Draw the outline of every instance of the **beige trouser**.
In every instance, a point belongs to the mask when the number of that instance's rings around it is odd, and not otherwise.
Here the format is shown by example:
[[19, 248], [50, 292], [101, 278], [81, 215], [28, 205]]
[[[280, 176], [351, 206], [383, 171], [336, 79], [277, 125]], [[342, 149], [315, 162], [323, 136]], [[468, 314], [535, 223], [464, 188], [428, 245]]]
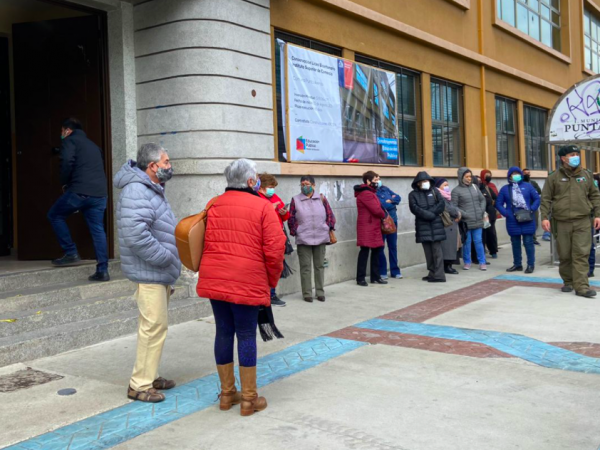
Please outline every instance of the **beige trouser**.
[[168, 325], [168, 306], [171, 287], [158, 284], [138, 284], [138, 289], [136, 293], [136, 299], [140, 313], [138, 327], [137, 354], [130, 385], [135, 390], [140, 392], [151, 388], [153, 382], [158, 376], [158, 370], [165, 340], [167, 335]]

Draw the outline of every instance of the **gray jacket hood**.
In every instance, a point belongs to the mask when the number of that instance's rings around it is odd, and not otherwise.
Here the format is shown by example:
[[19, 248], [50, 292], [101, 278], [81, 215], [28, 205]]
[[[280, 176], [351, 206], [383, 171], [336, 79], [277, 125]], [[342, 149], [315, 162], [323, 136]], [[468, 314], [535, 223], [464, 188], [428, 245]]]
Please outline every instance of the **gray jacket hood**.
[[164, 185], [153, 183], [145, 172], [138, 168], [136, 161], [130, 160], [124, 164], [114, 177], [113, 182], [114, 186], [119, 189], [123, 189], [128, 185], [132, 183], [139, 183], [145, 185], [154, 190], [159, 194], [164, 196]]
[[458, 182], [460, 186], [467, 186], [463, 181], [464, 175], [467, 173], [471, 173], [472, 175], [472, 171], [468, 168], [466, 167], [462, 167], [458, 169], [457, 174], [458, 178]]

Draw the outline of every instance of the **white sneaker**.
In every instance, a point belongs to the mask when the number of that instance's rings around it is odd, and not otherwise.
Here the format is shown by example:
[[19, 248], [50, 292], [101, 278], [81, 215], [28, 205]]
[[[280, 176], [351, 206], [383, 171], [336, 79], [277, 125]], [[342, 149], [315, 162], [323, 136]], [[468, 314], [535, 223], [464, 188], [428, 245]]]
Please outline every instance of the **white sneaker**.
[[387, 280], [390, 278], [386, 275], [382, 275], [381, 278], [383, 280]]
[[401, 279], [403, 278], [402, 274], [398, 274], [393, 277], [397, 279]]

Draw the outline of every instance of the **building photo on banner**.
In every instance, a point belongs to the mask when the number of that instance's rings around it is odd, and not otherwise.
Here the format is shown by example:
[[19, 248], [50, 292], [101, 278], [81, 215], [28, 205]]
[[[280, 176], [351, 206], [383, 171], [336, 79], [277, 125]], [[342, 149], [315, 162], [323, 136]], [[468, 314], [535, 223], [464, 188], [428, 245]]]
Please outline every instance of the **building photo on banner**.
[[282, 53], [280, 70], [283, 75], [282, 90], [282, 110], [286, 113], [284, 132], [287, 153], [290, 162], [318, 162], [399, 165], [396, 88], [396, 74], [390, 72], [282, 42], [278, 44]]

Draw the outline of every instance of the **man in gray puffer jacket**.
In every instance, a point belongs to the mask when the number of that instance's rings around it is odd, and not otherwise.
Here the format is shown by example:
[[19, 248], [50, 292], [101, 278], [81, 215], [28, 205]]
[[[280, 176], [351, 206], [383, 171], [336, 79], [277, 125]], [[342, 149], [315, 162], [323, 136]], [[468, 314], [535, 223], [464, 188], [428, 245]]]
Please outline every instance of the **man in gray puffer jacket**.
[[116, 210], [122, 271], [128, 279], [137, 284], [136, 298], [140, 312], [138, 330], [137, 357], [128, 391], [128, 398], [155, 403], [165, 400], [164, 395], [156, 391], [175, 387], [175, 381], [158, 378], [158, 369], [168, 326], [167, 314], [171, 288], [180, 275], [181, 267], [174, 234], [176, 221], [165, 195], [164, 184], [171, 178], [173, 173], [167, 152], [157, 144], [148, 143], [141, 146], [137, 156], [137, 162], [130, 161], [123, 166], [114, 178], [114, 185], [122, 190]]
[[482, 234], [484, 223], [484, 216], [486, 209], [486, 200], [479, 188], [472, 183], [472, 171], [466, 167], [462, 167], [458, 169], [458, 179], [459, 185], [452, 190], [451, 196], [452, 202], [460, 211], [462, 217], [462, 221], [466, 223], [468, 229], [466, 241], [463, 246], [464, 271], [471, 269], [471, 244], [473, 241], [479, 263], [480, 270], [487, 270], [484, 247], [483, 248]]

